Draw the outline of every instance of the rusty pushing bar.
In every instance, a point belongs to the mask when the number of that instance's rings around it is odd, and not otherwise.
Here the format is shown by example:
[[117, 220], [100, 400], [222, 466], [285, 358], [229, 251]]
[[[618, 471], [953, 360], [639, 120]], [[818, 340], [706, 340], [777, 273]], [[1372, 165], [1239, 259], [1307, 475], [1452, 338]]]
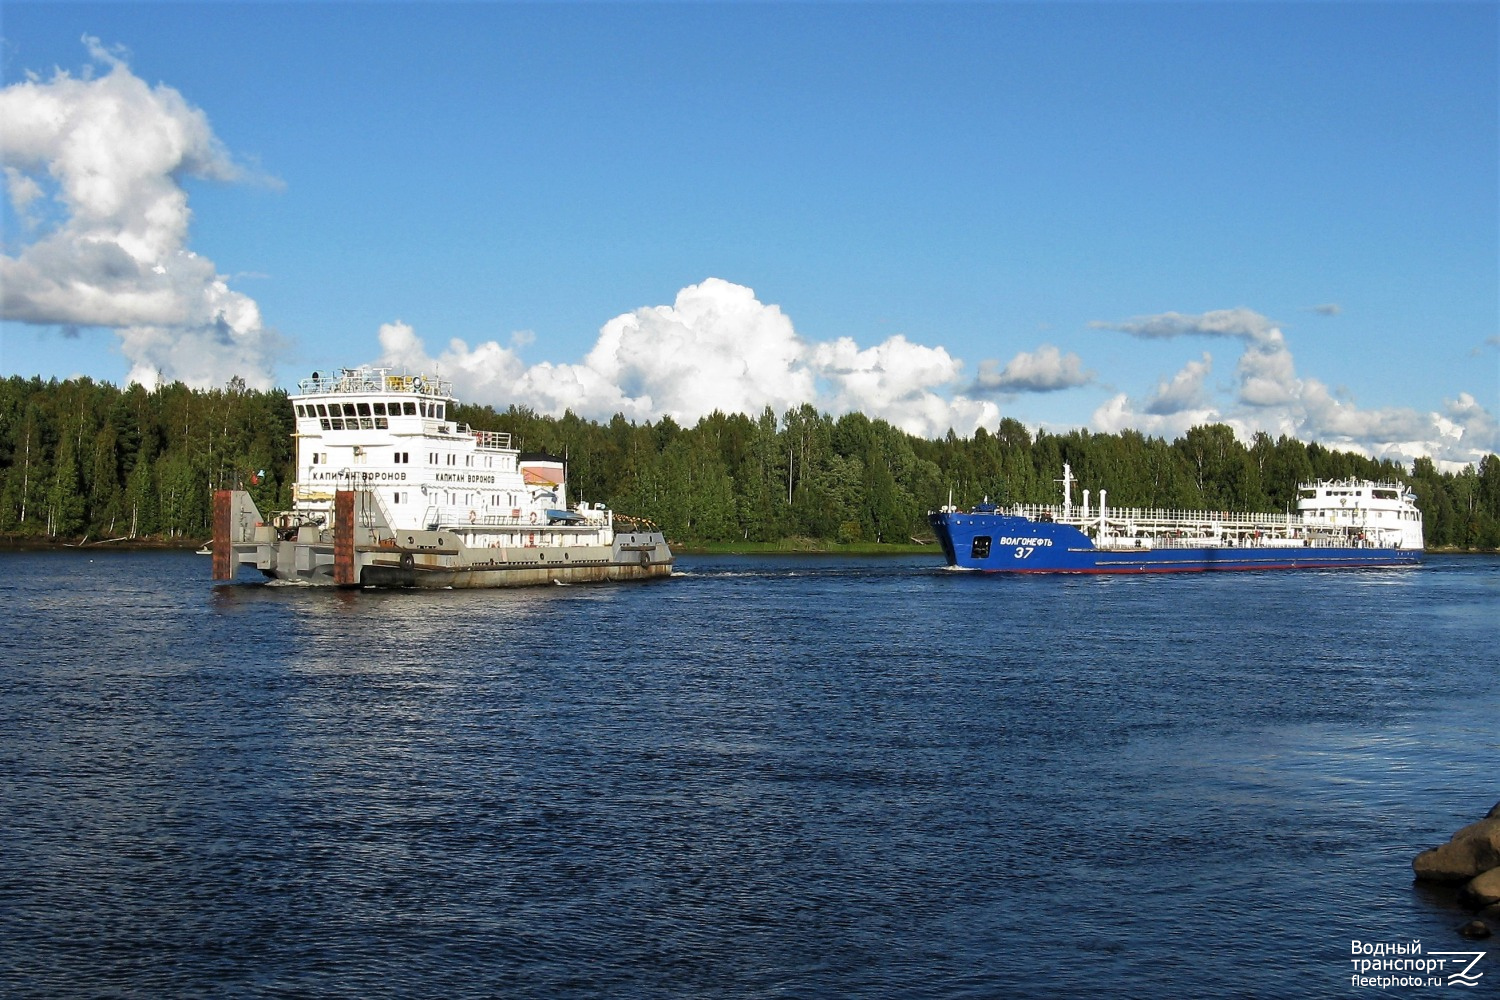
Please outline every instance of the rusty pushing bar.
[[213, 580], [234, 580], [236, 568], [233, 559], [233, 551], [231, 539], [233, 512], [233, 493], [228, 490], [218, 490], [214, 492], [213, 511], [212, 576]]
[[334, 583], [340, 586], [352, 586], [357, 584], [354, 553], [355, 515], [355, 491], [340, 490], [335, 492], [334, 559]]

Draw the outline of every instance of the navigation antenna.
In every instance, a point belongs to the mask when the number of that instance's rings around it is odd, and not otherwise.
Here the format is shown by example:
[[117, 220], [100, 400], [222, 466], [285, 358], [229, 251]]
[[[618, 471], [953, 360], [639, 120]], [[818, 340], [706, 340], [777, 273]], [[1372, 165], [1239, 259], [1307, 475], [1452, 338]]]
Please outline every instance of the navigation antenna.
[[1065, 462], [1063, 468], [1063, 478], [1054, 481], [1062, 484], [1063, 488], [1063, 500], [1064, 516], [1070, 516], [1072, 507], [1071, 492], [1071, 487], [1074, 481], [1069, 464]]

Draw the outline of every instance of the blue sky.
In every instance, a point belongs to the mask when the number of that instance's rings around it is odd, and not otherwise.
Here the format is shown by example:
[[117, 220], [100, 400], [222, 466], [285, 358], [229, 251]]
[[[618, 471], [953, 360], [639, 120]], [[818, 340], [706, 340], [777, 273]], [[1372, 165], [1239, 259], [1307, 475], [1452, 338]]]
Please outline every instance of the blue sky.
[[1211, 419], [1380, 454], [1461, 463], [1500, 448], [1500, 241], [1498, 13], [1495, 4], [589, 4], [8, 4], [0, 24], [6, 179], [2, 372], [220, 384], [232, 374], [287, 387], [313, 369], [370, 362], [440, 368], [469, 400], [644, 419], [809, 402], [832, 413], [857, 408], [929, 436], [1015, 417], [1034, 427], [1136, 428], [1169, 437]]

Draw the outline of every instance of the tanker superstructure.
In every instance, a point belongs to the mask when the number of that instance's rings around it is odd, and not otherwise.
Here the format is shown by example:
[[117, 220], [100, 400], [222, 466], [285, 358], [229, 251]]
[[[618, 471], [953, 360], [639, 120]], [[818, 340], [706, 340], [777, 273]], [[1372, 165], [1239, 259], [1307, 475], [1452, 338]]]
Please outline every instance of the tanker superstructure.
[[1422, 515], [1410, 490], [1400, 483], [1362, 480], [1317, 481], [1299, 485], [1296, 513], [1193, 511], [1110, 507], [1103, 489], [1093, 502], [1085, 489], [1081, 506], [1072, 503], [1072, 469], [1064, 464], [1062, 505], [1000, 505], [984, 502], [966, 511], [947, 505], [928, 517], [951, 567], [996, 572], [1126, 573], [1402, 566], [1419, 564], [1424, 548]]
[[247, 491], [222, 489], [214, 495], [214, 579], [233, 579], [242, 565], [253, 566], [267, 577], [310, 584], [438, 588], [491, 587], [651, 579], [670, 575], [674, 558], [661, 532], [648, 523], [618, 516], [599, 502], [568, 501], [565, 462], [549, 455], [522, 455], [507, 433], [475, 430], [447, 418], [455, 402], [449, 381], [434, 376], [395, 374], [391, 369], [362, 367], [304, 378], [290, 401], [295, 410], [296, 472], [291, 508], [264, 518]]

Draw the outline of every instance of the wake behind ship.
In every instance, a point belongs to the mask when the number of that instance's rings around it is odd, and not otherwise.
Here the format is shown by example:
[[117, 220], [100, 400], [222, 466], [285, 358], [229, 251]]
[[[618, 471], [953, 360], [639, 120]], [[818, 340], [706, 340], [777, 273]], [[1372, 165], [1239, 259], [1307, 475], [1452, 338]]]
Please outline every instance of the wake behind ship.
[[986, 501], [966, 511], [948, 505], [928, 515], [950, 566], [992, 572], [1025, 573], [1128, 573], [1401, 566], [1419, 564], [1424, 548], [1422, 515], [1412, 493], [1402, 484], [1357, 480], [1313, 482], [1299, 485], [1296, 513], [1279, 514], [1108, 508], [1106, 491], [1101, 490], [1094, 508], [1085, 489], [1081, 508], [1072, 504], [1072, 469], [1064, 464], [1062, 506], [1016, 504], [1004, 509]]
[[520, 454], [506, 433], [478, 431], [446, 419], [448, 407], [456, 403], [449, 382], [438, 378], [392, 374], [390, 369], [362, 367], [302, 380], [294, 397], [297, 476], [290, 510], [263, 517], [248, 492], [219, 490], [214, 499], [213, 578], [230, 581], [245, 564], [271, 578], [322, 585], [440, 588], [506, 587], [560, 583], [646, 580], [670, 575], [674, 558], [662, 533], [649, 523], [618, 516], [601, 503], [568, 502], [565, 462], [552, 456]]

